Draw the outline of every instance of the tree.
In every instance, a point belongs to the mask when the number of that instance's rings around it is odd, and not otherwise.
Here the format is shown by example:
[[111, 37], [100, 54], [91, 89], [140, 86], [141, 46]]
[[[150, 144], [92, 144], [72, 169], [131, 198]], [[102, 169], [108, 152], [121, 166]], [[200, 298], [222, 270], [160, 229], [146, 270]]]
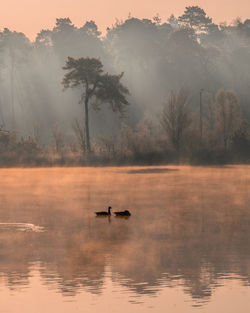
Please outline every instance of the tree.
[[63, 65], [67, 56], [78, 57], [86, 57], [90, 55], [93, 57], [100, 57], [103, 59], [105, 55], [103, 44], [100, 37], [101, 33], [98, 28], [94, 21], [87, 21], [82, 27], [78, 28], [73, 24], [69, 18], [60, 18], [56, 19], [56, 23], [55, 27], [51, 30], [43, 30], [37, 35], [35, 43], [36, 48], [42, 48], [46, 51], [53, 51], [59, 58], [61, 64]]
[[185, 130], [189, 124], [188, 113], [188, 91], [183, 88], [178, 92], [171, 91], [169, 96], [167, 102], [163, 108], [161, 123], [163, 127], [166, 132], [169, 139], [176, 151], [179, 156], [180, 147], [183, 136]]
[[89, 35], [96, 37], [98, 37], [102, 34], [101, 33], [98, 29], [97, 25], [96, 24], [92, 19], [91, 21], [87, 21], [80, 29], [80, 30], [85, 32]]
[[5, 50], [7, 56], [5, 62], [9, 69], [10, 83], [10, 102], [12, 122], [12, 127], [16, 127], [15, 106], [14, 89], [15, 91], [15, 76], [18, 65], [25, 64], [28, 60], [28, 56], [31, 51], [32, 47], [30, 42], [28, 38], [22, 33], [14, 31], [13, 32], [6, 28], [5, 28], [3, 32], [0, 34], [1, 46], [3, 50]]
[[202, 31], [207, 30], [208, 26], [212, 23], [212, 19], [208, 17], [203, 9], [197, 6], [189, 6], [185, 8], [185, 11], [183, 15], [182, 15], [178, 18], [179, 22], [184, 24], [184, 26], [200, 31]]
[[217, 92], [216, 97], [216, 111], [218, 127], [218, 131], [222, 134], [222, 138], [225, 150], [227, 149], [229, 141], [233, 135], [239, 127], [241, 121], [240, 116], [240, 105], [237, 96], [234, 91], [230, 90], [226, 91], [222, 89]]
[[249, 124], [245, 121], [243, 119], [240, 126], [233, 135], [232, 138], [232, 143], [231, 150], [233, 154], [237, 161], [245, 162], [250, 160], [250, 139]]
[[106, 103], [110, 104], [112, 111], [117, 112], [124, 113], [125, 106], [129, 104], [126, 97], [129, 93], [128, 89], [120, 82], [123, 75], [123, 72], [119, 75], [111, 75], [107, 73], [103, 73], [103, 66], [100, 60], [93, 58], [83, 58], [75, 59], [69, 56], [63, 69], [68, 71], [64, 76], [62, 83], [64, 85], [64, 89], [78, 87], [82, 87], [81, 98], [79, 102], [80, 104], [84, 104], [85, 120], [85, 133], [86, 149], [89, 154], [91, 150], [89, 128], [89, 104], [91, 103], [95, 109], [99, 109], [100, 103]]

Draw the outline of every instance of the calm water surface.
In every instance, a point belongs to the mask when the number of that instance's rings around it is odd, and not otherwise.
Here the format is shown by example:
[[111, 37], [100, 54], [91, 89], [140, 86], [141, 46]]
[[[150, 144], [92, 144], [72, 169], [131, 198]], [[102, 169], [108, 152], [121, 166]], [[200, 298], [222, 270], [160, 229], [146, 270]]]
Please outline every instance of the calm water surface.
[[[125, 312], [164, 312], [179, 313], [200, 312], [213, 313], [221, 312], [244, 313], [250, 310], [250, 166], [210, 167], [167, 166], [163, 167], [78, 168], [14, 169], [0, 169], [0, 312], [11, 313]], [[129, 218], [96, 218], [94, 212], [105, 208], [111, 204], [115, 211], [129, 209], [133, 215]]]

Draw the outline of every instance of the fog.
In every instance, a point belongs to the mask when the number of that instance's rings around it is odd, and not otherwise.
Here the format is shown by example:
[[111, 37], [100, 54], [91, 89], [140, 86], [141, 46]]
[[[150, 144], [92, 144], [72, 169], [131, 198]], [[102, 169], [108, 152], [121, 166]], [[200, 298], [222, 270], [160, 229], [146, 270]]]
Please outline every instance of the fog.
[[125, 123], [133, 129], [146, 116], [150, 116], [153, 121], [159, 122], [159, 116], [171, 90], [177, 91], [184, 87], [189, 90], [190, 111], [194, 113], [199, 109], [199, 94], [201, 89], [214, 99], [218, 90], [222, 88], [226, 90], [232, 89], [237, 94], [241, 107], [242, 119], [250, 120], [250, 111], [249, 107], [250, 91], [249, 85], [250, 77], [250, 20], [242, 21], [238, 19], [232, 25], [217, 25], [204, 13], [200, 12], [199, 19], [194, 15], [171, 16], [167, 21], [162, 21], [158, 15], [152, 19], [139, 19], [129, 16], [125, 21], [118, 21], [103, 34], [98, 31], [98, 27], [94, 21], [85, 21], [81, 27], [76, 27], [69, 18], [60, 18], [56, 20], [54, 28], [41, 30], [33, 43], [24, 34], [6, 29], [1, 30], [0, 37], [0, 120], [2, 129], [16, 132], [19, 137], [33, 136], [42, 147], [53, 143], [53, 131], [60, 130], [65, 142], [70, 143], [74, 142], [75, 136], [72, 126], [76, 118], [81, 122], [84, 118], [83, 106], [79, 102], [81, 95], [81, 88], [69, 89], [64, 91], [61, 82], [65, 73], [63, 67], [68, 56], [75, 58], [84, 57], [92, 57], [99, 58], [104, 66], [104, 71], [114, 75], [123, 72], [122, 83], [128, 87], [130, 93], [128, 100], [130, 104], [126, 113], [126, 118], [121, 118], [119, 113], [113, 113], [107, 104], [101, 104], [101, 110], [90, 109], [90, 132], [92, 141], [96, 142], [103, 136], [112, 136], [114, 141], [121, 135], [121, 125]]
[[[218, 168], [171, 166], [173, 167], [73, 168], [26, 169], [1, 169], [0, 195], [1, 203], [1, 214], [0, 237], [2, 242], [0, 268], [1, 273], [0, 288], [5, 290], [9, 289], [19, 291], [26, 287], [28, 297], [31, 297], [32, 290], [28, 290], [35, 266], [41, 277], [40, 284], [65, 296], [72, 297], [84, 290], [93, 294], [101, 294], [105, 292], [104, 279], [109, 266], [112, 281], [127, 288], [137, 301], [144, 295], [157, 295], [163, 290], [184, 286], [185, 292], [196, 306], [208, 301], [213, 302], [213, 295], [221, 284], [227, 284], [237, 276], [240, 284], [246, 288], [250, 281], [249, 262], [250, 254], [248, 241], [250, 216], [248, 208], [249, 198], [249, 166], [241, 166]], [[95, 218], [95, 211], [105, 209], [111, 204], [114, 210], [129, 209], [132, 214], [128, 219], [112, 217]], [[29, 225], [35, 224], [40, 232], [15, 227], [25, 222]]]

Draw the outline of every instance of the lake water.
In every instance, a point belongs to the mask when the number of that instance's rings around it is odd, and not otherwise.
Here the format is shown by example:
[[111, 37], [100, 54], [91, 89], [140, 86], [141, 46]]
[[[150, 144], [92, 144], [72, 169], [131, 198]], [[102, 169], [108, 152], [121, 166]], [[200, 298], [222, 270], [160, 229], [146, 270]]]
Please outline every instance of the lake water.
[[[250, 166], [206, 167], [173, 166], [155, 167], [58, 168], [26, 169], [0, 169], [0, 313], [44, 313], [95, 312], [138, 313], [143, 312], [166, 313], [212, 312], [243, 313], [250, 311]], [[128, 209], [133, 215], [128, 218], [96, 218], [94, 212], [105, 209], [111, 204], [113, 211]]]

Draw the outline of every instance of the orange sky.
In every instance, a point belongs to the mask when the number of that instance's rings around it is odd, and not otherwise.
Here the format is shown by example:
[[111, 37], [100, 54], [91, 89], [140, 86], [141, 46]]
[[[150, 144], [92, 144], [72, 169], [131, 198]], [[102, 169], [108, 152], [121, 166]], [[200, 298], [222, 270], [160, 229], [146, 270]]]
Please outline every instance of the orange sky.
[[0, 29], [7, 27], [12, 30], [24, 32], [29, 38], [34, 39], [37, 33], [43, 28], [53, 28], [56, 17], [70, 17], [73, 23], [78, 26], [83, 24], [87, 20], [95, 20], [101, 30], [105, 30], [107, 26], [111, 26], [115, 21], [116, 18], [123, 19], [127, 18], [129, 11], [133, 16], [151, 18], [158, 12], [164, 21], [173, 13], [177, 16], [183, 13], [185, 6], [190, 5], [199, 5], [205, 10], [210, 17], [213, 17], [215, 22], [221, 22], [225, 21], [230, 22], [237, 17], [250, 18], [250, 0], [174, 0], [128, 0], [124, 1], [118, 0], [8, 0], [1, 1], [0, 16]]

